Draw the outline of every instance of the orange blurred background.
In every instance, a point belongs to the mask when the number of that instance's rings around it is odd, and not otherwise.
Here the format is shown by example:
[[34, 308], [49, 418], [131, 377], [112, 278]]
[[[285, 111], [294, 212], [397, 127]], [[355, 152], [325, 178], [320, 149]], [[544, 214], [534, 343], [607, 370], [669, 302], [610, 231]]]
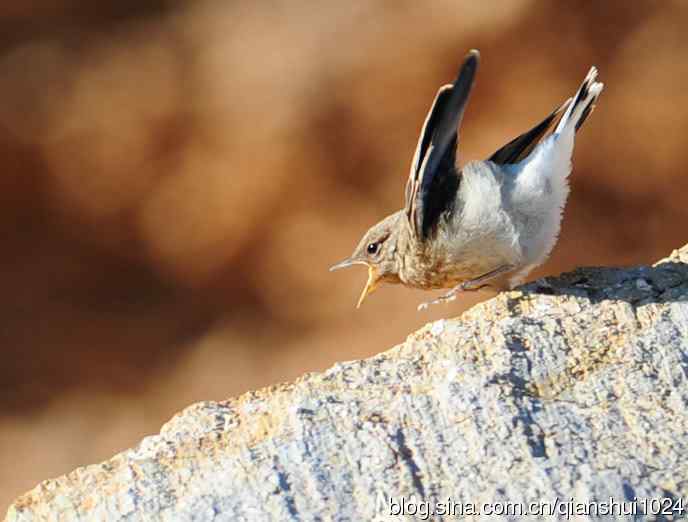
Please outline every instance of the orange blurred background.
[[462, 158], [482, 158], [530, 127], [575, 91], [591, 64], [597, 65], [606, 87], [595, 112], [578, 136], [571, 193], [560, 240], [550, 261], [534, 275], [554, 274], [583, 264], [648, 264], [686, 242], [687, 201], [686, 140], [688, 133], [688, 2], [556, 2], [525, 0], [495, 3], [445, 0], [429, 2], [265, 2], [109, 0], [95, 4], [81, 0], [6, 0], [0, 7], [0, 285], [0, 380], [0, 513], [18, 495], [42, 480], [103, 459], [156, 431], [172, 414], [195, 401], [220, 399], [386, 349], [431, 319], [452, 316], [488, 294], [470, 295], [422, 314], [415, 307], [431, 295], [393, 286], [377, 292], [359, 311], [353, 308], [366, 276], [364, 268], [330, 274], [327, 267], [349, 255], [365, 228], [401, 206], [405, 181], [420, 126], [439, 85], [452, 80], [467, 48], [480, 48], [483, 60], [462, 132]]

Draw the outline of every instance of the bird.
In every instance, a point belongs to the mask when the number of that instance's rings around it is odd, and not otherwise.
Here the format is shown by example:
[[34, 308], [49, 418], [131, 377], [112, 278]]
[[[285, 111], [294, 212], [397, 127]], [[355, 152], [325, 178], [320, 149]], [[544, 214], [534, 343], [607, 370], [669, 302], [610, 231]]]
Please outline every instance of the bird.
[[336, 270], [355, 265], [368, 266], [368, 278], [357, 304], [357, 309], [371, 293], [385, 283], [427, 290], [451, 289], [438, 298], [420, 305], [418, 309], [454, 300], [459, 293], [490, 287], [498, 291], [512, 289], [525, 281], [528, 274], [546, 260], [557, 242], [564, 209], [569, 192], [568, 178], [571, 172], [575, 135], [593, 110], [604, 85], [597, 81], [597, 67], [591, 67], [577, 92], [531, 129], [508, 142], [485, 160], [474, 160], [458, 166], [459, 129], [474, 82], [480, 59], [480, 52], [472, 49], [465, 57], [454, 82], [440, 87], [423, 125], [414, 154], [405, 191], [404, 207], [381, 220], [365, 233], [351, 256], [331, 267]]

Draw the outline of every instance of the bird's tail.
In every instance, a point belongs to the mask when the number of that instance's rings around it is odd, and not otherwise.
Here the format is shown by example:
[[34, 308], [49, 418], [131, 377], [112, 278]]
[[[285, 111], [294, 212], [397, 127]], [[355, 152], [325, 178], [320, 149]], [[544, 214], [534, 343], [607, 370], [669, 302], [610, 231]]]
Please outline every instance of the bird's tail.
[[559, 122], [553, 134], [559, 134], [571, 128], [577, 131], [582, 125], [595, 106], [596, 101], [604, 86], [603, 83], [595, 81], [598, 73], [597, 69], [593, 66], [589, 71], [573, 100]]

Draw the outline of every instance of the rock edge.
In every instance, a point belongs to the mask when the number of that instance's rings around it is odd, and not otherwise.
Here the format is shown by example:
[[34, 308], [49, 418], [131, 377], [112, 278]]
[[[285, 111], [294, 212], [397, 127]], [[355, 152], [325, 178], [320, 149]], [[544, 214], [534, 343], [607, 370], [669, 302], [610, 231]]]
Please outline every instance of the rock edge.
[[[405, 343], [366, 360], [339, 363], [325, 372], [221, 402], [198, 402], [175, 416], [154, 436], [100, 464], [87, 466], [41, 484], [16, 500], [7, 513], [7, 521], [50, 520], [406, 520], [390, 516], [401, 497], [438, 503], [451, 499], [454, 509], [486, 509], [486, 503], [507, 502], [527, 508], [529, 503], [580, 502], [641, 499], [671, 499], [662, 505], [677, 507], [688, 491], [688, 339], [688, 245], [650, 268], [584, 268], [558, 277], [539, 280], [475, 306], [457, 319], [434, 321], [409, 336]], [[550, 520], [530, 513], [530, 519]]]

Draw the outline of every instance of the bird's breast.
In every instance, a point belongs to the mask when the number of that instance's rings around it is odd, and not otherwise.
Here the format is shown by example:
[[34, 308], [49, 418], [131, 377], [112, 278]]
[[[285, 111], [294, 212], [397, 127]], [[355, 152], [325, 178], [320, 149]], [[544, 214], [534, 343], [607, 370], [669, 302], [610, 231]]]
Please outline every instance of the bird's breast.
[[488, 271], [481, 272], [481, 268], [473, 262], [461, 262], [444, 255], [422, 253], [417, 255], [406, 258], [399, 273], [399, 278], [405, 286], [427, 290], [451, 288], [463, 282], [468, 281]]

